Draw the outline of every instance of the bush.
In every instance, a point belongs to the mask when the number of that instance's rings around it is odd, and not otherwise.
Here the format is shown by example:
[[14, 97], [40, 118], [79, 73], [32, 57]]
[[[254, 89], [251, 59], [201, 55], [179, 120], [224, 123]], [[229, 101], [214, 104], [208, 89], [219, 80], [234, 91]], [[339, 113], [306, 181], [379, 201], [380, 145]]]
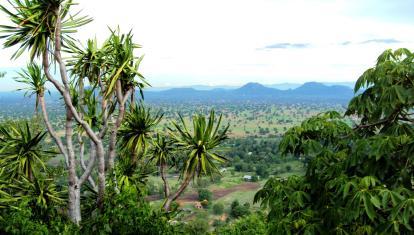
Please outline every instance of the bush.
[[209, 227], [209, 225], [206, 219], [198, 218], [194, 220], [187, 223], [184, 228], [185, 232], [185, 234], [196, 235], [198, 235], [207, 234]]
[[226, 223], [225, 222], [218, 219], [215, 219], [213, 222], [213, 226], [216, 227], [220, 227], [225, 225]]
[[234, 166], [234, 170], [240, 172], [243, 170], [243, 164], [241, 163], [236, 163]]
[[196, 182], [198, 183], [195, 185], [197, 188], [203, 188], [207, 187], [211, 184], [210, 180], [203, 178], [199, 178], [199, 180], [198, 178]]
[[207, 189], [199, 189], [198, 192], [198, 200], [201, 201], [208, 200], [206, 201], [211, 201], [212, 199], [212, 192]]
[[263, 179], [268, 177], [268, 175], [269, 175], [267, 166], [263, 164], [259, 164], [261, 165], [257, 165], [256, 168], [256, 174], [262, 178], [263, 178]]
[[230, 214], [233, 218], [237, 218], [250, 214], [250, 204], [248, 203], [243, 204], [245, 205], [240, 205], [239, 201], [237, 200], [236, 200], [232, 202], [230, 210]]
[[250, 234], [258, 235], [262, 235], [267, 234], [267, 229], [266, 220], [264, 215], [260, 213], [255, 213], [237, 220], [233, 223], [225, 226], [217, 226], [216, 230], [215, 231], [216, 234], [225, 235], [252, 235]]
[[217, 203], [213, 205], [213, 213], [217, 215], [219, 215], [223, 214], [224, 210], [224, 205], [221, 203]]
[[89, 234], [174, 234], [174, 228], [168, 224], [168, 220], [161, 211], [153, 210], [150, 205], [135, 194], [125, 191], [115, 196], [107, 196], [105, 203], [106, 207], [104, 213], [92, 213], [91, 219], [85, 221], [85, 226], [83, 226], [82, 233]]
[[6, 209], [1, 209], [0, 226], [0, 234], [44, 234], [80, 234], [79, 227], [73, 224], [64, 216], [56, 212], [50, 211], [51, 215], [50, 220], [46, 221], [42, 221], [35, 213], [29, 205], [28, 207], [28, 201], [24, 201], [12, 208]]
[[8, 215], [3, 216], [3, 218], [0, 223], [0, 233], [3, 234], [48, 234], [48, 226], [41, 221], [32, 218], [32, 213], [29, 207], [23, 206], [16, 209], [12, 209], [8, 210]]

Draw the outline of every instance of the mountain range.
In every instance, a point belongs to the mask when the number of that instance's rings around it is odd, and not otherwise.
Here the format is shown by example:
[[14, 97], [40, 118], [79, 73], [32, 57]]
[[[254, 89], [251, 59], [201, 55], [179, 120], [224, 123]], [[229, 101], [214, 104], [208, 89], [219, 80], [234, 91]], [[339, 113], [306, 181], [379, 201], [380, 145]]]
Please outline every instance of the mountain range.
[[145, 92], [145, 100], [150, 102], [167, 101], [186, 102], [190, 101], [205, 102], [291, 102], [347, 102], [353, 97], [354, 93], [352, 89], [348, 86], [340, 85], [331, 85], [331, 86], [315, 82], [309, 82], [292, 89], [279, 89], [252, 82], [238, 88], [216, 88], [208, 90], [204, 89], [196, 89], [191, 87], [187, 88], [173, 88], [159, 91], [150, 90]]
[[[182, 88], [174, 88], [163, 90], [157, 90], [145, 89], [144, 94], [145, 102], [154, 103], [160, 102], [165, 103], [175, 102], [184, 103], [190, 102], [205, 103], [265, 103], [269, 102], [274, 103], [320, 102], [329, 103], [347, 103], [353, 97], [354, 93], [350, 86], [336, 85], [331, 86], [315, 82], [309, 82], [292, 89], [279, 89], [252, 82], [237, 88], [231, 88], [197, 89], [192, 87]], [[27, 98], [24, 98], [24, 92], [0, 92], [0, 104], [8, 104], [10, 105], [27, 102]], [[59, 102], [59, 96], [52, 92], [52, 98], [47, 102]], [[34, 102], [34, 97], [32, 97], [31, 102]]]

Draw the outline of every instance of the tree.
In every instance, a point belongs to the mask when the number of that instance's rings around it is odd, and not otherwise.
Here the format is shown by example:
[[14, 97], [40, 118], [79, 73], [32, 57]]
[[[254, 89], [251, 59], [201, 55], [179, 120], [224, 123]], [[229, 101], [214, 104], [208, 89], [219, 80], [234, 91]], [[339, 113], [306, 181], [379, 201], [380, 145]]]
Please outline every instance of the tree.
[[170, 193], [170, 190], [167, 178], [166, 172], [168, 169], [168, 164], [172, 162], [174, 162], [174, 160], [171, 156], [174, 150], [174, 146], [172, 141], [163, 136], [158, 133], [157, 133], [156, 137], [153, 141], [151, 150], [150, 151], [150, 161], [155, 161], [160, 170], [160, 174], [163, 181], [164, 186], [163, 189], [165, 198], [167, 198]]
[[197, 115], [193, 117], [193, 121], [192, 132], [188, 129], [183, 117], [180, 115], [181, 126], [175, 122], [173, 122], [174, 129], [170, 129], [170, 133], [178, 149], [186, 152], [187, 155], [182, 159], [183, 165], [181, 175], [182, 181], [180, 186], [176, 192], [168, 197], [164, 205], [164, 210], [169, 211], [171, 203], [177, 199], [184, 191], [192, 179], [200, 177], [204, 175], [211, 175], [215, 173], [220, 174], [215, 162], [224, 162], [227, 160], [214, 150], [228, 138], [226, 134], [229, 127], [229, 125], [220, 130], [221, 126], [222, 114], [219, 118], [216, 124], [215, 114], [213, 110], [212, 110], [207, 121], [204, 115]]
[[211, 191], [210, 191], [207, 189], [199, 189], [198, 192], [198, 199], [199, 201], [203, 201], [206, 200], [210, 202], [211, 201], [213, 196]]
[[201, 234], [202, 235], [207, 234], [209, 227], [208, 221], [204, 218], [197, 218], [193, 220], [186, 224], [184, 228], [185, 234], [197, 235]]
[[35, 110], [37, 114], [37, 112], [40, 102], [40, 101], [44, 96], [46, 89], [45, 90], [45, 85], [47, 81], [46, 77], [43, 73], [41, 68], [38, 64], [34, 63], [30, 63], [32, 64], [28, 64], [26, 69], [22, 69], [22, 71], [17, 73], [19, 76], [15, 78], [16, 81], [27, 85], [27, 87], [18, 90], [26, 90], [25, 96], [27, 94], [30, 98], [32, 95], [36, 95], [36, 99]]
[[236, 220], [236, 221], [230, 224], [226, 224], [225, 226], [219, 227], [215, 230], [216, 234], [231, 235], [251, 235], [249, 234], [261, 235], [268, 234], [267, 231], [267, 226], [265, 216], [261, 213], [255, 213], [250, 215], [249, 215]]
[[0, 126], [0, 166], [6, 169], [4, 173], [8, 175], [12, 178], [18, 178], [21, 176], [27, 177], [28, 181], [33, 181], [35, 177], [34, 174], [36, 166], [45, 169], [45, 165], [44, 161], [49, 157], [53, 156], [54, 152], [48, 149], [45, 149], [41, 144], [46, 134], [46, 132], [33, 133], [29, 126], [28, 121], [23, 124], [18, 123], [5, 126]]
[[[132, 105], [125, 117], [124, 122], [119, 131], [119, 140], [120, 148], [126, 151], [131, 154], [130, 162], [133, 166], [137, 164], [138, 158], [142, 158], [148, 150], [151, 138], [150, 139], [150, 135], [153, 134], [154, 129], [162, 119], [163, 115], [159, 113], [153, 115], [150, 108], [146, 108], [142, 103], [136, 105]], [[167, 144], [165, 143], [159, 143], [162, 144]]]
[[[76, 225], [81, 221], [80, 206], [80, 189], [95, 168], [95, 159], [97, 159], [98, 185], [98, 193], [97, 202], [98, 208], [103, 209], [106, 180], [106, 168], [109, 170], [113, 168], [116, 153], [117, 131], [123, 119], [125, 110], [125, 104], [129, 99], [134, 100], [135, 89], [138, 88], [142, 93], [142, 89], [146, 83], [138, 70], [142, 57], [134, 56], [134, 50], [140, 46], [132, 42], [132, 33], [122, 34], [117, 30], [111, 30], [111, 35], [101, 48], [97, 48], [97, 43], [92, 40], [88, 41], [88, 45], [85, 49], [77, 45], [70, 36], [79, 27], [91, 22], [90, 18], [81, 16], [77, 13], [72, 15], [70, 9], [74, 4], [72, 0], [37, 0], [29, 1], [14, 0], [9, 1], [12, 11], [2, 5], [0, 8], [11, 21], [11, 25], [1, 26], [4, 41], [3, 45], [7, 48], [17, 46], [18, 48], [12, 57], [14, 59], [22, 55], [25, 51], [29, 52], [30, 61], [41, 60], [43, 72], [47, 79], [57, 90], [63, 99], [66, 111], [65, 120], [65, 139], [60, 138], [49, 120], [46, 105], [42, 96], [38, 96], [44, 121], [49, 133], [64, 157], [68, 173], [68, 204], [69, 216]], [[87, 78], [91, 89], [100, 97], [95, 104], [99, 106], [98, 119], [94, 128], [86, 118], [85, 111], [89, 109], [84, 101], [85, 83]], [[84, 142], [83, 138], [88, 138], [94, 153], [85, 167], [84, 165], [82, 174], [78, 175], [78, 162], [76, 158], [83, 155], [81, 147], [76, 151], [73, 139], [75, 123], [83, 134], [78, 136], [78, 143], [82, 146]], [[110, 126], [112, 126], [109, 141], [109, 146], [106, 152], [102, 143]], [[50, 70], [52, 65], [56, 65], [59, 70], [60, 81], [53, 76]], [[62, 50], [72, 54], [72, 59], [66, 60], [62, 58]], [[105, 155], [109, 156], [107, 167], [105, 161]], [[71, 71], [72, 75], [70, 80], [68, 73], [68, 67]], [[114, 119], [115, 123], [109, 123]]]
[[230, 210], [230, 214], [233, 218], [237, 218], [250, 214], [250, 207], [249, 203], [245, 203], [244, 205], [241, 205], [238, 200], [234, 200], [231, 205]]
[[256, 166], [256, 174], [262, 178], [263, 178], [263, 179], [268, 177], [269, 173], [268, 172], [267, 166], [263, 164], [260, 164]]
[[224, 205], [221, 203], [217, 203], [213, 205], [213, 213], [217, 215], [220, 215], [224, 213]]
[[412, 82], [414, 78], [414, 55], [408, 49], [399, 49], [395, 51], [388, 50], [380, 55], [375, 67], [368, 69], [358, 80], [355, 86], [356, 96], [350, 101], [346, 114], [348, 118], [354, 115], [358, 117], [358, 123], [351, 128], [339, 113], [329, 112], [315, 116], [288, 130], [280, 143], [279, 150], [283, 155], [292, 154], [298, 157], [307, 157], [309, 162], [305, 176], [292, 176], [285, 179], [271, 178], [255, 196], [255, 202], [260, 202], [271, 209], [268, 215], [270, 233], [329, 234], [333, 233], [348, 234], [370, 234], [385, 233], [408, 234], [412, 233], [414, 222], [413, 162], [411, 158], [414, 148], [414, 134], [412, 114], [414, 103], [414, 86]]

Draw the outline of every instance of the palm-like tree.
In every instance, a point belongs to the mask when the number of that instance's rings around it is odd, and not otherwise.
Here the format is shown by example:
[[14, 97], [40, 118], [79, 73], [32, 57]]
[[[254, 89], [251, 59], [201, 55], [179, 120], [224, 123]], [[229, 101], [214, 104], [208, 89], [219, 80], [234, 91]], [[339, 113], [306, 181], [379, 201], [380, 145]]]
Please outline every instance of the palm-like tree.
[[203, 115], [197, 115], [193, 117], [193, 122], [192, 131], [188, 128], [184, 119], [180, 114], [181, 125], [173, 122], [174, 129], [170, 129], [171, 135], [177, 148], [187, 153], [183, 163], [182, 175], [181, 176], [183, 180], [177, 192], [169, 196], [164, 205], [164, 209], [168, 211], [172, 202], [180, 196], [194, 177], [200, 177], [204, 175], [208, 175], [210, 176], [215, 173], [219, 173], [216, 163], [219, 162], [225, 162], [226, 158], [215, 151], [220, 144], [227, 139], [227, 132], [229, 128], [229, 125], [220, 130], [222, 118], [221, 114], [215, 126], [215, 112], [212, 110], [208, 119]]
[[[125, 34], [121, 34], [119, 29], [113, 30], [111, 28], [111, 35], [105, 44], [103, 50], [105, 51], [109, 51], [107, 59], [108, 69], [107, 71], [108, 75], [106, 81], [107, 86], [106, 95], [108, 96], [111, 94], [116, 93], [116, 89], [120, 89], [124, 93], [129, 90], [133, 89], [132, 95], [135, 93], [135, 87], [138, 87], [142, 97], [143, 93], [142, 90], [144, 86], [149, 85], [145, 80], [142, 74], [138, 72], [140, 64], [144, 56], [138, 57], [134, 56], [134, 50], [140, 48], [141, 46], [133, 42], [133, 36], [132, 32]], [[138, 76], [139, 81], [134, 79]]]
[[28, 121], [23, 124], [19, 124], [0, 127], [0, 166], [5, 167], [10, 176], [14, 178], [21, 176], [27, 177], [30, 181], [34, 181], [34, 175], [35, 167], [38, 166], [45, 169], [44, 159], [51, 156], [56, 152], [44, 149], [42, 142], [46, 134], [46, 132], [33, 133], [29, 126]]
[[42, 216], [47, 216], [47, 210], [52, 208], [57, 205], [64, 203], [63, 197], [63, 193], [60, 191], [58, 191], [53, 179], [47, 179], [40, 177], [35, 177], [32, 181], [25, 177], [21, 177], [19, 180], [15, 180], [13, 186], [14, 191], [16, 191], [16, 196], [23, 198], [29, 199], [29, 204], [33, 209], [38, 211]]
[[156, 165], [158, 166], [160, 170], [160, 174], [164, 184], [164, 195], [166, 199], [170, 194], [170, 191], [167, 178], [166, 177], [166, 171], [168, 168], [168, 164], [173, 161], [172, 156], [173, 151], [174, 153], [175, 146], [174, 146], [172, 141], [168, 139], [164, 136], [157, 133], [157, 135], [155, 139], [154, 139], [152, 143], [152, 147], [149, 154], [150, 158], [150, 161], [155, 161]]
[[[20, 199], [19, 197], [10, 195], [10, 182], [3, 176], [4, 168], [2, 169], [0, 169], [0, 209], [4, 209], [12, 207], [13, 203], [19, 200]], [[0, 214], [0, 219], [4, 219], [1, 216]]]
[[39, 104], [46, 91], [45, 85], [47, 81], [47, 79], [43, 72], [42, 73], [42, 68], [36, 63], [32, 63], [28, 64], [26, 69], [22, 69], [18, 74], [19, 76], [14, 79], [18, 82], [26, 85], [26, 87], [18, 89], [19, 90], [25, 90], [25, 96], [29, 96], [30, 97], [34, 95], [36, 95], [36, 99], [35, 110], [37, 112]]
[[72, 0], [34, 0], [30, 1], [24, 0], [12, 0], [8, 2], [12, 5], [14, 12], [9, 10], [4, 6], [0, 4], [0, 10], [6, 14], [14, 24], [13, 26], [8, 26], [4, 25], [0, 26], [3, 34], [0, 38], [5, 38], [6, 40], [4, 44], [5, 47], [10, 47], [19, 45], [19, 49], [14, 53], [12, 58], [17, 58], [26, 50], [30, 50], [30, 57], [32, 61], [36, 57], [40, 56], [48, 51], [53, 51], [54, 42], [57, 23], [57, 15], [60, 15], [61, 21], [60, 25], [62, 34], [62, 40], [66, 41], [70, 38], [64, 35], [66, 34], [75, 32], [76, 28], [90, 22], [92, 18], [73, 16], [68, 15], [70, 7], [74, 4]]
[[136, 165], [138, 158], [144, 155], [148, 148], [151, 135], [155, 128], [161, 120], [164, 115], [159, 113], [153, 114], [150, 108], [147, 108], [141, 103], [138, 104], [132, 104], [130, 108], [125, 117], [124, 122], [120, 129], [118, 133], [119, 137], [119, 146], [122, 151], [126, 151], [131, 153], [131, 157], [130, 162], [132, 165]]

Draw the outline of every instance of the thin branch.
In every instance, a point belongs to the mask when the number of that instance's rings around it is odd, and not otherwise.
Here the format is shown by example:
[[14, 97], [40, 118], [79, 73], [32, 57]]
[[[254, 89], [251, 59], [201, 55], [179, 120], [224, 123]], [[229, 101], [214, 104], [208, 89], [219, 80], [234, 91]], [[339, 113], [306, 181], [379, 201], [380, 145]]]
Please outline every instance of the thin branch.
[[[94, 167], [96, 159], [96, 146], [94, 142], [92, 141], [91, 140], [90, 149], [90, 158], [87, 167], [86, 167], [84, 172], [80, 178], [79, 183], [81, 185], [83, 184], [90, 175]], [[95, 185], [94, 189], [96, 187]]]
[[[88, 168], [87, 167], [85, 163], [84, 154], [85, 147], [85, 143], [84, 142], [81, 134], [79, 132], [78, 135], [78, 140], [80, 147], [80, 161], [82, 169], [86, 172]], [[91, 175], [89, 172], [88, 181], [94, 189], [96, 188], [96, 184]], [[93, 155], [95, 154], [91, 151], [90, 158], [91, 160]], [[91, 150], [92, 150], [93, 149], [91, 145]], [[83, 182], [82, 183], [83, 185]]]
[[88, 135], [97, 145], [101, 144], [101, 140], [98, 137], [94, 132], [88, 123], [81, 119], [77, 111], [72, 102], [70, 94], [69, 81], [67, 75], [66, 67], [62, 59], [61, 54], [61, 17], [58, 11], [56, 14], [57, 18], [55, 37], [55, 54], [54, 52], [55, 59], [58, 63], [61, 77], [64, 87], [63, 93], [61, 92], [66, 105], [74, 118], [84, 129]]
[[48, 132], [51, 136], [57, 145], [62, 155], [64, 156], [66, 165], [68, 168], [69, 164], [68, 159], [68, 155], [63, 144], [61, 139], [57, 134], [50, 122], [49, 119], [48, 115], [44, 98], [44, 94], [43, 94], [39, 96], [39, 100], [41, 107], [43, 118], [45, 124], [47, 128]]

